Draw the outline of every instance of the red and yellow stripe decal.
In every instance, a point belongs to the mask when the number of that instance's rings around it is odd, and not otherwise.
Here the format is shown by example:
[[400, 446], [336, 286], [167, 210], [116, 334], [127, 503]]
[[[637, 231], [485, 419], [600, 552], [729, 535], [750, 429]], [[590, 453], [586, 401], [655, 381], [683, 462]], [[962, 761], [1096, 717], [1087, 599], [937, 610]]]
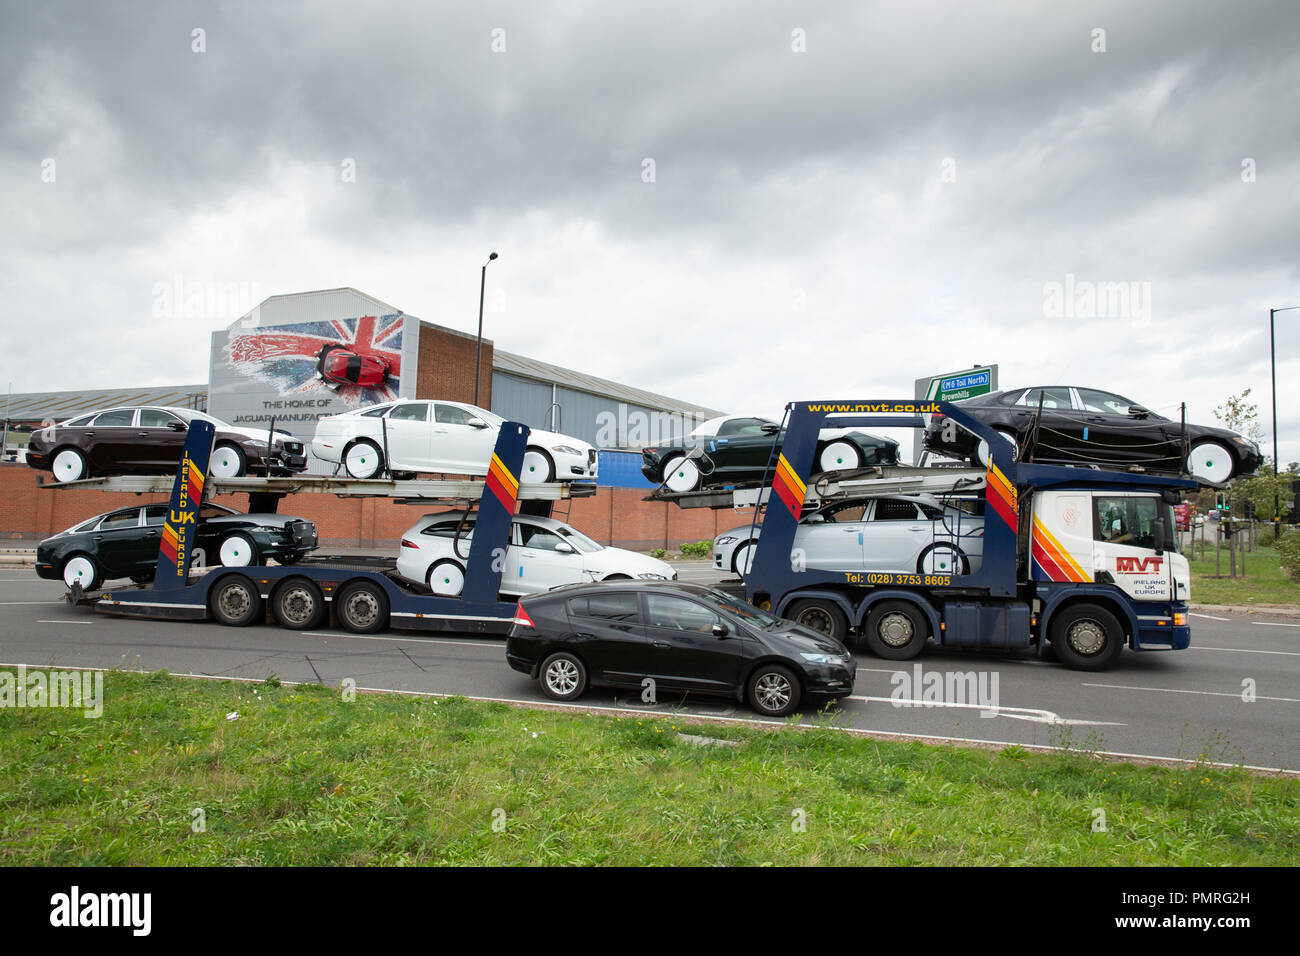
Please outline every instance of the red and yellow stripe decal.
[[485, 483], [487, 487], [507, 511], [507, 513], [513, 515], [515, 510], [519, 487], [519, 482], [504, 465], [495, 452], [492, 457]]
[[1014, 533], [1018, 528], [1018, 496], [1015, 489], [1003, 473], [990, 460], [986, 483], [987, 488], [986, 501]]
[[1031, 551], [1033, 559], [1051, 581], [1085, 583], [1093, 580], [1042, 523], [1038, 518], [1034, 516], [1032, 528]]
[[790, 512], [797, 522], [800, 517], [806, 492], [806, 485], [798, 476], [783, 454], [780, 454], [772, 485], [774, 491]]
[[191, 459], [190, 459], [188, 473], [188, 495], [191, 500], [197, 502], [202, 500], [202, 494], [205, 481], [205, 475]]
[[161, 548], [162, 552], [173, 564], [177, 564], [177, 559], [179, 544], [179, 539], [176, 530], [172, 527], [170, 523], [165, 523], [163, 527], [161, 542]]

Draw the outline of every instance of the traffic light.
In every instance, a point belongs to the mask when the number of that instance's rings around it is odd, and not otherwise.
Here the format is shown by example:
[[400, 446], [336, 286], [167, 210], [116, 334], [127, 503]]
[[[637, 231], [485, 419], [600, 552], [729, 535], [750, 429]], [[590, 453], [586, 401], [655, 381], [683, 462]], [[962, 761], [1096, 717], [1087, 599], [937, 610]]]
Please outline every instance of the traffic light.
[[1225, 492], [1216, 492], [1215, 509], [1221, 512], [1227, 512], [1230, 510]]

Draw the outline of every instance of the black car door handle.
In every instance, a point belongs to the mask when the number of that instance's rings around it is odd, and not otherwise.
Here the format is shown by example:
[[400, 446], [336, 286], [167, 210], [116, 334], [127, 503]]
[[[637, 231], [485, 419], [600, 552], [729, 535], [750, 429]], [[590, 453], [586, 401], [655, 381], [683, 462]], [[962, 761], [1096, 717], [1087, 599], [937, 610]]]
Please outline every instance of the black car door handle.
[[653, 640], [651, 642], [652, 646], [663, 648], [669, 648], [672, 646], [670, 642]]

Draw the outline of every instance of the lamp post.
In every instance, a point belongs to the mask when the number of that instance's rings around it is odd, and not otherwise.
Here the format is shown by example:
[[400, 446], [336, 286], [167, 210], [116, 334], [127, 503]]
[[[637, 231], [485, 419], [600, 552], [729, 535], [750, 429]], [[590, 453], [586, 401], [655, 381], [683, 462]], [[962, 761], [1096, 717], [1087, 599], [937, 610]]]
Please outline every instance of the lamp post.
[[474, 398], [473, 404], [477, 406], [479, 402], [480, 370], [481, 358], [483, 311], [486, 272], [487, 264], [498, 258], [497, 252], [492, 252], [482, 268], [481, 275], [480, 298], [476, 355]]
[[[1276, 400], [1275, 338], [1274, 325], [1275, 313], [1300, 309], [1300, 306], [1276, 309], [1270, 308], [1270, 359], [1272, 402], [1272, 414], [1274, 473], [1275, 480], [1279, 473], [1279, 457]], [[1275, 482], [1275, 500], [1274, 519], [1275, 541], [1280, 535], [1280, 498]]]

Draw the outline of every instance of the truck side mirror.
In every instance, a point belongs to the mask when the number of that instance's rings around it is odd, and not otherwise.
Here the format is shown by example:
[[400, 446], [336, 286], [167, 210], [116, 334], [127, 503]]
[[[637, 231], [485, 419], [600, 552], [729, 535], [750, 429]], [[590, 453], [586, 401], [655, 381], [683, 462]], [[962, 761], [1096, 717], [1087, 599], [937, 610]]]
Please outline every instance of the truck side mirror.
[[1153, 525], [1155, 544], [1155, 553], [1158, 555], [1163, 554], [1165, 550], [1171, 549], [1172, 545], [1169, 528], [1167, 522], [1162, 518], [1156, 518]]

